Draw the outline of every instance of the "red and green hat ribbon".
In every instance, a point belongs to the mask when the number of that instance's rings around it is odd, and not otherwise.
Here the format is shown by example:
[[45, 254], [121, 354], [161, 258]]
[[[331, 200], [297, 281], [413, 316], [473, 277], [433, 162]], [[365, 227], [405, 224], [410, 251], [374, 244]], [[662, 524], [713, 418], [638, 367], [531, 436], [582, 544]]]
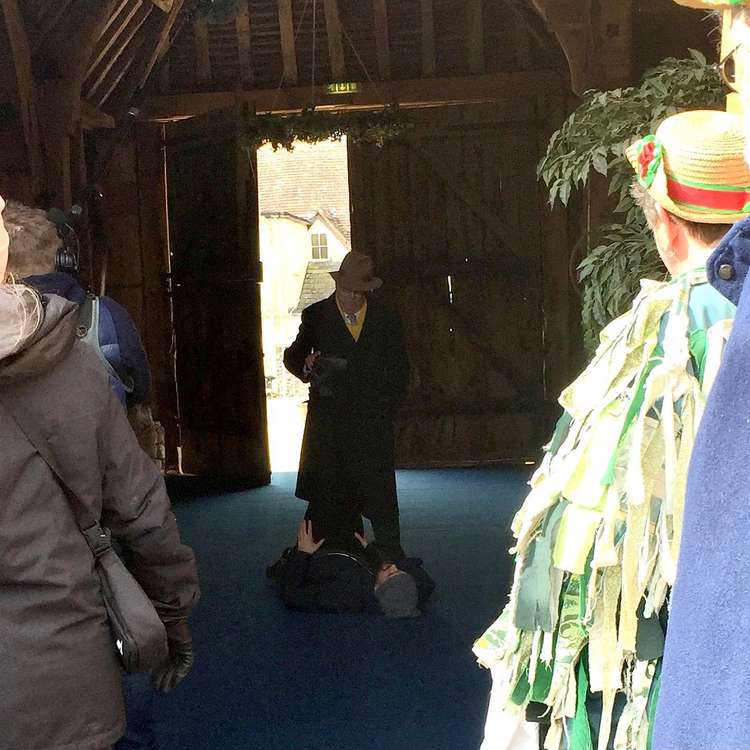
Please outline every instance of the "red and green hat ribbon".
[[663, 148], [661, 144], [653, 135], [648, 135], [637, 142], [634, 146], [636, 153], [636, 162], [634, 165], [638, 182], [646, 189], [650, 188], [655, 178], [663, 157]]

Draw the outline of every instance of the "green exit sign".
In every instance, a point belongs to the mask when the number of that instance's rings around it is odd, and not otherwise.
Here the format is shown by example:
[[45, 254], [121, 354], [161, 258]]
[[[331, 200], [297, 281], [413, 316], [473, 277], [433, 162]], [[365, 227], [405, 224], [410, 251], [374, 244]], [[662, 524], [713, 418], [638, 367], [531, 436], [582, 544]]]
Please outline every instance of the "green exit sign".
[[360, 89], [360, 85], [358, 83], [348, 82], [343, 83], [335, 83], [327, 85], [327, 93], [330, 95], [342, 95], [359, 93]]

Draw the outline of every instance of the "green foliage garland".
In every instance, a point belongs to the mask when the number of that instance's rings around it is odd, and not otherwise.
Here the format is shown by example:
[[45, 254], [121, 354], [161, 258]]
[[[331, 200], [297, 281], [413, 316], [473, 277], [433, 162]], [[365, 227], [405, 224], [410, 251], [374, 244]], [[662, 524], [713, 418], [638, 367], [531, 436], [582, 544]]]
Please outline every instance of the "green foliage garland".
[[291, 151], [295, 142], [316, 143], [330, 139], [339, 140], [345, 136], [353, 143], [375, 144], [382, 147], [386, 142], [402, 136], [412, 127], [412, 123], [405, 117], [397, 105], [389, 105], [378, 111], [365, 111], [326, 113], [319, 112], [313, 108], [307, 108], [298, 114], [285, 116], [266, 114], [253, 116], [247, 122], [245, 134], [245, 147], [253, 149], [270, 142], [275, 150], [280, 147]]
[[597, 240], [579, 267], [579, 278], [583, 288], [583, 328], [586, 347], [591, 352], [596, 346], [601, 328], [628, 308], [639, 287], [640, 278], [663, 278], [665, 273], [643, 215], [630, 194], [633, 172], [624, 155], [625, 148], [638, 138], [654, 132], [663, 119], [680, 111], [699, 109], [723, 109], [725, 93], [717, 72], [698, 51], [690, 50], [690, 59], [668, 58], [646, 73], [638, 87], [587, 92], [582, 103], [551, 138], [546, 154], [538, 166], [538, 175], [549, 188], [551, 207], [558, 200], [566, 206], [574, 191], [585, 188], [593, 171], [608, 178], [610, 195], [615, 195], [618, 201], [614, 211], [622, 217], [621, 222], [608, 224], [599, 230]]

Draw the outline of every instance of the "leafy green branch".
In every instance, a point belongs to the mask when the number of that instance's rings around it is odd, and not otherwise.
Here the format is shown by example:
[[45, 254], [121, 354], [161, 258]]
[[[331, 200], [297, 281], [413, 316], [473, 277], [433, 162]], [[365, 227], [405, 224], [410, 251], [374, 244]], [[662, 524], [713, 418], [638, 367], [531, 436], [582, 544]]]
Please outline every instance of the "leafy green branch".
[[551, 138], [546, 154], [538, 166], [538, 176], [548, 187], [551, 208], [558, 202], [567, 205], [573, 193], [587, 188], [592, 174], [597, 173], [607, 178], [608, 187], [619, 221], [600, 228], [596, 238], [590, 238], [588, 255], [579, 267], [579, 280], [583, 287], [583, 323], [585, 343], [589, 351], [595, 348], [601, 328], [628, 308], [642, 277], [662, 277], [665, 273], [643, 215], [630, 194], [633, 172], [625, 157], [625, 148], [638, 138], [654, 132], [664, 118], [681, 111], [700, 109], [723, 109], [725, 93], [717, 72], [700, 52], [691, 49], [689, 59], [667, 58], [654, 68], [646, 72], [639, 86], [608, 91], [590, 91], [585, 93], [582, 103]]

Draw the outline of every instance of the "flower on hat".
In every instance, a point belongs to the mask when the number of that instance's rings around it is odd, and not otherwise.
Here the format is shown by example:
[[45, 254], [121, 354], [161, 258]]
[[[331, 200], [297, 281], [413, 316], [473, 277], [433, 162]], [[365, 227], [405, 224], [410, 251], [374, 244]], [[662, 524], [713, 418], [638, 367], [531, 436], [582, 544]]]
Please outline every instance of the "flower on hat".
[[662, 161], [663, 153], [663, 148], [661, 144], [653, 135], [648, 135], [637, 142], [634, 146], [636, 156], [634, 165], [638, 181], [643, 187], [647, 189], [652, 185], [659, 167]]

